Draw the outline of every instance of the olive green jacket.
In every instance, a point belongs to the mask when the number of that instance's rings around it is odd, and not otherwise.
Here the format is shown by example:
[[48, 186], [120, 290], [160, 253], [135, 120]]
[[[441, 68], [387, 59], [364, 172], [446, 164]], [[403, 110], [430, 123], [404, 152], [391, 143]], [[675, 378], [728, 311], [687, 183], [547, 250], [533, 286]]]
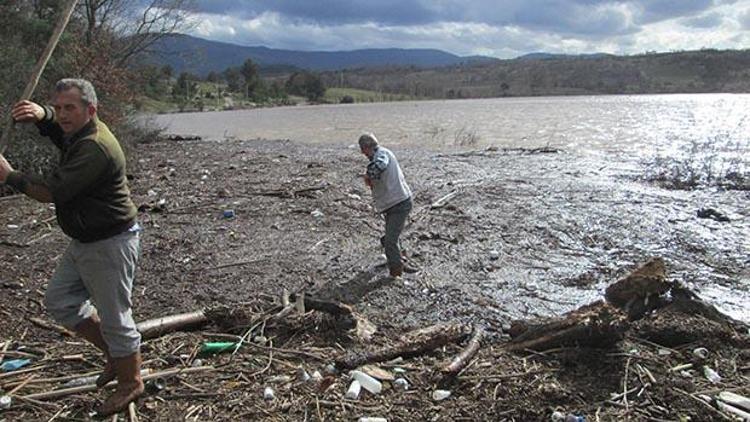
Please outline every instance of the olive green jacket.
[[[80, 130], [69, 138], [65, 137], [61, 128], [55, 120], [53, 108], [45, 107], [46, 114], [44, 119], [37, 124], [41, 135], [48, 137], [61, 151], [59, 167], [47, 177], [45, 182], [54, 200], [58, 224], [67, 235], [82, 242], [91, 242], [108, 238], [130, 229], [134, 224], [137, 213], [137, 209], [132, 201], [127, 183], [125, 156], [117, 140], [106, 125], [95, 117]], [[13, 187], [13, 179], [22, 175], [13, 172], [9, 175], [7, 183]]]

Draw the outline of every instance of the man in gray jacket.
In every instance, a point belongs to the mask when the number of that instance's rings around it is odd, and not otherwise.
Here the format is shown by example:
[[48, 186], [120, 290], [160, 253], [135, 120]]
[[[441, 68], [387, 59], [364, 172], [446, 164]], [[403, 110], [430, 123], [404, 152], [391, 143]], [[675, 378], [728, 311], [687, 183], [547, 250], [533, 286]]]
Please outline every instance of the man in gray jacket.
[[370, 160], [364, 178], [366, 184], [372, 192], [376, 210], [385, 216], [385, 234], [381, 239], [381, 243], [384, 247], [390, 274], [393, 278], [402, 276], [404, 269], [399, 242], [399, 238], [412, 207], [412, 192], [405, 180], [403, 173], [394, 154], [389, 150], [379, 145], [375, 135], [371, 133], [365, 133], [359, 139], [360, 151]]

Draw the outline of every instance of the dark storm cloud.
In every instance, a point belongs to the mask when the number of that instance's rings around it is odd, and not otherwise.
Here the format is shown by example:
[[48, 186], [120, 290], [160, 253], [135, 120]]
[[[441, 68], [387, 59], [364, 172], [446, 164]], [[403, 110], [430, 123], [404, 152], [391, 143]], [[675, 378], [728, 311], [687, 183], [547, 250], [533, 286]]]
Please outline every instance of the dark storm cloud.
[[719, 26], [723, 23], [723, 18], [721, 14], [717, 13], [710, 13], [696, 17], [683, 19], [681, 22], [682, 25], [693, 28], [706, 29], [714, 28]]
[[643, 24], [679, 17], [695, 16], [708, 9], [717, 1], [725, 3], [732, 0], [509, 0], [502, 1], [492, 0], [329, 0], [311, 1], [289, 0], [198, 0], [198, 7], [202, 12], [245, 18], [253, 18], [267, 12], [276, 13], [291, 22], [300, 21], [324, 26], [363, 23], [372, 23], [389, 26], [409, 26], [443, 22], [476, 23], [494, 26], [513, 26], [550, 32], [586, 35], [620, 35], [635, 32]]
[[715, 6], [715, 0], [638, 0], [624, 3], [631, 3], [639, 13], [639, 23], [650, 23], [680, 17], [694, 16]]
[[276, 48], [311, 50], [331, 50], [398, 47], [405, 48], [436, 48], [463, 55], [478, 54], [507, 58], [533, 51], [561, 52], [571, 54], [600, 51], [618, 54], [698, 48], [710, 45], [725, 48], [743, 48], [750, 43], [750, 35], [747, 30], [750, 25], [750, 0], [231, 0], [195, 0], [200, 13], [194, 34], [205, 38], [245, 45], [264, 45]]
[[322, 0], [318, 1], [282, 0], [244, 0], [230, 1], [198, 0], [198, 10], [209, 13], [248, 18], [255, 17], [265, 12], [275, 12], [290, 20], [296, 20], [317, 23], [321, 25], [336, 25], [369, 22], [376, 22], [388, 25], [406, 25], [425, 24], [439, 20], [439, 17], [434, 15], [431, 9], [423, 6], [423, 2], [414, 0]]

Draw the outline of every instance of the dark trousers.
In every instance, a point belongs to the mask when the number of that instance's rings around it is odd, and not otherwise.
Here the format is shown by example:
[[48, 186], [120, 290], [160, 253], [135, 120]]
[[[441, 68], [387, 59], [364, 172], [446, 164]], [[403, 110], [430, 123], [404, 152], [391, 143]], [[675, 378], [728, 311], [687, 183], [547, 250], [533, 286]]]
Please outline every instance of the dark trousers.
[[412, 200], [409, 198], [382, 212], [385, 218], [385, 234], [381, 239], [381, 243], [384, 248], [389, 268], [396, 268], [401, 267], [402, 263], [401, 254], [401, 249], [399, 243], [399, 238], [404, 227], [407, 218], [412, 208]]

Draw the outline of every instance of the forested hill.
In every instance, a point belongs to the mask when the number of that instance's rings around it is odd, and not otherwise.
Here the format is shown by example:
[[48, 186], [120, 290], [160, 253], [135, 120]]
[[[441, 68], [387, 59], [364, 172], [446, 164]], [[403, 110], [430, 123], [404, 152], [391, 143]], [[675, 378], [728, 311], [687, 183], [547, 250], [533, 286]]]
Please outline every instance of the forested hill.
[[261, 67], [282, 66], [290, 66], [315, 71], [388, 65], [407, 66], [426, 68], [473, 62], [494, 61], [498, 59], [477, 56], [463, 57], [433, 49], [366, 49], [347, 51], [301, 51], [274, 49], [265, 47], [251, 47], [206, 40], [186, 35], [177, 34], [162, 38], [151, 49], [156, 53], [148, 60], [159, 66], [169, 65], [175, 73], [188, 72], [202, 77], [211, 72], [223, 72], [226, 68], [240, 66], [248, 57]]
[[369, 68], [323, 73], [324, 84], [330, 87], [342, 86], [386, 92], [407, 94], [435, 98], [476, 98], [510, 96], [605, 94], [680, 93], [705, 93], [709, 92], [750, 93], [750, 50], [701, 50], [696, 51], [650, 54], [630, 56], [592, 55], [581, 57], [572, 56], [528, 57], [511, 60], [427, 69], [403, 68]]

